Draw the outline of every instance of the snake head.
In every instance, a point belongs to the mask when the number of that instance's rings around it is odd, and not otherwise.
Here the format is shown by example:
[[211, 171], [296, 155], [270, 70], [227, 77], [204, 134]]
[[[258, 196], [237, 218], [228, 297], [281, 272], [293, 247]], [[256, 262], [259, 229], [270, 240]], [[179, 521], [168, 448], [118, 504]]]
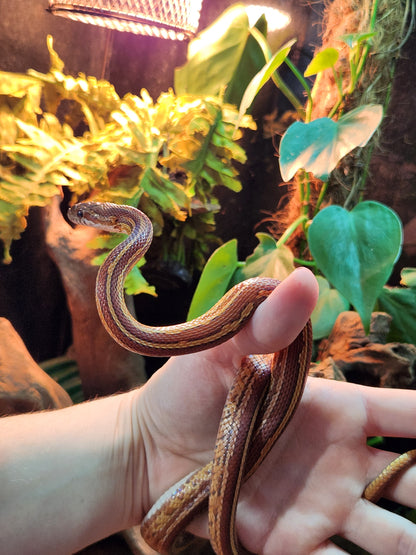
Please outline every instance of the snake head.
[[126, 231], [126, 226], [122, 219], [117, 214], [123, 211], [121, 206], [108, 203], [90, 202], [85, 202], [81, 203], [77, 203], [68, 209], [68, 218], [73, 223], [92, 227], [111, 232], [121, 232]]

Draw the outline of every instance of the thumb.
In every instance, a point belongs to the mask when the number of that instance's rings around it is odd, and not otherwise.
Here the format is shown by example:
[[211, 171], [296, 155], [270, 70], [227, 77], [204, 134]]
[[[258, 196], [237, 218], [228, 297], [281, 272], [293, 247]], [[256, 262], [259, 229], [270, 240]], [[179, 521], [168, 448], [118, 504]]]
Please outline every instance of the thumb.
[[301, 331], [309, 319], [318, 298], [318, 284], [312, 272], [305, 268], [298, 268], [283, 281], [257, 309], [248, 324], [232, 341], [241, 355], [267, 353], [278, 351], [291, 343]]

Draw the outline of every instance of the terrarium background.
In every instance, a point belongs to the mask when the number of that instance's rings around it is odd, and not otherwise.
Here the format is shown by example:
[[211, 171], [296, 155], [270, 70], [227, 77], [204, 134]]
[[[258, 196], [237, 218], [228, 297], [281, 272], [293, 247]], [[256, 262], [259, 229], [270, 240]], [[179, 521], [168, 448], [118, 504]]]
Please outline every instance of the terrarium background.
[[[66, 64], [65, 71], [75, 75], [81, 72], [111, 81], [120, 96], [128, 92], [138, 94], [141, 88], [146, 88], [154, 99], [173, 85], [174, 68], [185, 63], [187, 42], [168, 40], [113, 31], [54, 16], [47, 12], [49, 0], [15, 1], [12, 6], [7, 0], [0, 0], [0, 70], [24, 73], [29, 67], [45, 73], [49, 68], [49, 57], [46, 45], [46, 35], [51, 34], [54, 38], [54, 47]], [[47, 254], [43, 239], [42, 223], [39, 212], [35, 208], [30, 214], [28, 230], [12, 247], [13, 263], [9, 266], [0, 265], [0, 315], [9, 319], [37, 362], [61, 355], [71, 343], [70, 320], [58, 272]], [[248, 155], [248, 162], [242, 171], [243, 191], [238, 194], [221, 191], [219, 195], [223, 209], [217, 219], [217, 232], [224, 241], [236, 236], [241, 246], [241, 259], [245, 258], [256, 246], [255, 227], [265, 216], [264, 211], [274, 209], [287, 188], [278, 186], [281, 180], [272, 139], [261, 137], [262, 117], [278, 108], [279, 113], [288, 108], [286, 101], [271, 87], [264, 91], [257, 105], [255, 116], [260, 127], [260, 132], [250, 136], [244, 145]], [[274, 0], [274, 6], [291, 11], [294, 22], [292, 37], [296, 33], [298, 41], [293, 51], [294, 62], [304, 69], [310, 60], [314, 46], [318, 41], [321, 4], [314, 4], [313, 9], [295, 2]], [[146, 315], [147, 323], [152, 324], [184, 320], [192, 291], [186, 288], [176, 294], [159, 289], [159, 297], [154, 299], [142, 294], [138, 300], [138, 314]], [[233, 0], [204, 0], [202, 8], [199, 28], [204, 28], [217, 18]]]

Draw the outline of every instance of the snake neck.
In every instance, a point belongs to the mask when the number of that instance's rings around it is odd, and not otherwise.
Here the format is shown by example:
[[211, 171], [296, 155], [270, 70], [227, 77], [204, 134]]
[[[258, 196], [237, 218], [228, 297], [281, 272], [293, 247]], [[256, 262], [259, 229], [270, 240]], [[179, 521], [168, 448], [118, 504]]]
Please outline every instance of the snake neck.
[[96, 301], [99, 315], [104, 326], [113, 338], [125, 348], [139, 352], [138, 348], [133, 348], [136, 343], [126, 341], [134, 332], [138, 337], [144, 326], [135, 320], [130, 313], [126, 305], [124, 291], [124, 283], [128, 274], [133, 268], [144, 256], [152, 241], [153, 231], [151, 222], [143, 213], [137, 210], [124, 210], [120, 206], [117, 215], [117, 227], [113, 225], [113, 230], [128, 233], [128, 237], [111, 251], [99, 270], [96, 282]]
[[193, 320], [171, 326], [153, 327], [140, 323], [130, 313], [126, 305], [124, 295], [124, 282], [130, 270], [144, 255], [150, 244], [152, 236], [151, 222], [140, 212], [126, 207], [119, 210], [113, 208], [112, 213], [116, 221], [113, 229], [128, 231], [129, 235], [124, 241], [111, 251], [98, 273], [96, 287], [96, 298], [99, 315], [106, 329], [115, 340], [126, 349], [143, 355], [165, 357], [199, 351], [223, 342], [237, 333], [251, 316], [256, 308], [270, 293], [277, 285], [276, 280], [265, 278], [248, 280], [235, 286], [215, 305], [203, 315]]

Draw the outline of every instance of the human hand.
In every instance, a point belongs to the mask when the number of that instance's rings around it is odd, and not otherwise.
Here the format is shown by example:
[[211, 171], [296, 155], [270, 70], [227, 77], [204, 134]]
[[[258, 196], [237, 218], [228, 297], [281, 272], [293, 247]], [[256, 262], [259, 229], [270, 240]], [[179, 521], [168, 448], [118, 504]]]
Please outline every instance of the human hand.
[[[262, 554], [332, 554], [344, 552], [329, 541], [337, 533], [376, 554], [411, 553], [416, 552], [416, 526], [362, 499], [363, 489], [395, 455], [366, 447], [366, 437], [374, 435], [415, 436], [411, 424], [416, 413], [416, 397], [414, 393], [395, 390], [378, 390], [318, 379], [309, 379], [300, 407], [284, 433], [259, 469], [243, 486], [237, 513], [237, 533], [243, 545], [252, 552]], [[241, 358], [246, 354], [275, 351], [288, 345], [304, 326], [314, 305], [317, 293], [315, 280], [309, 272], [301, 270], [290, 275], [257, 310], [247, 327], [234, 338], [223, 345], [201, 353], [172, 358], [143, 388], [137, 408], [148, 463], [143, 503], [148, 508], [171, 485], [212, 458], [217, 428], [226, 396]], [[409, 506], [415, 506], [416, 470], [410, 469], [397, 486], [388, 492], [389, 497]], [[206, 517], [193, 523], [192, 532], [207, 536]]]

